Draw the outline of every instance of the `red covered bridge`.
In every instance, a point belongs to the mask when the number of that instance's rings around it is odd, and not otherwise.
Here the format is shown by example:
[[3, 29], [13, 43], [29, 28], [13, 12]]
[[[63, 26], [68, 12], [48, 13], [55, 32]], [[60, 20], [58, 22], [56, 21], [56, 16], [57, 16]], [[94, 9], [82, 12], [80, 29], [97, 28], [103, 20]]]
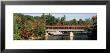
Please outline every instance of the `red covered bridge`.
[[84, 31], [84, 29], [89, 27], [91, 26], [46, 26], [46, 31]]
[[91, 26], [46, 26], [46, 29], [84, 29], [89, 27]]

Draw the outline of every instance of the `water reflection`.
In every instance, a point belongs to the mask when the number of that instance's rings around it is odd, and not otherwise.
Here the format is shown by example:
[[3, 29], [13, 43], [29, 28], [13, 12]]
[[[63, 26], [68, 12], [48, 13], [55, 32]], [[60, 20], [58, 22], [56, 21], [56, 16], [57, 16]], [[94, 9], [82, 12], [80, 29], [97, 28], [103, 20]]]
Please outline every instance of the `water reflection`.
[[[89, 40], [91, 38], [89, 36], [93, 34], [89, 33], [74, 33], [73, 41], [74, 40]], [[48, 40], [70, 40], [70, 38], [69, 34], [67, 35], [50, 35], [48, 36]]]

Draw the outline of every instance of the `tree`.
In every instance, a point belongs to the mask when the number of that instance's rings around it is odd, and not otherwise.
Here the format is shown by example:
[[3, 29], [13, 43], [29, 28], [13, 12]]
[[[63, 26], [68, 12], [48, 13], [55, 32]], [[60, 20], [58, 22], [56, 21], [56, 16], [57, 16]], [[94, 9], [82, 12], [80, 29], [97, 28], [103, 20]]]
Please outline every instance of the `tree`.
[[57, 19], [56, 17], [56, 25], [61, 25], [60, 18], [59, 16]]
[[85, 30], [89, 31], [87, 32], [91, 32], [91, 34], [89, 36], [91, 41], [92, 40], [96, 40], [97, 38], [97, 18], [98, 17], [94, 16], [91, 18], [91, 26]]
[[92, 20], [90, 19], [85, 19], [84, 24], [85, 25], [92, 25]]
[[79, 18], [78, 25], [82, 25], [83, 21], [84, 20], [80, 19]]
[[65, 19], [66, 16], [64, 14], [64, 17], [61, 17], [61, 25], [64, 25]]
[[92, 33], [93, 34], [92, 39], [95, 40], [97, 39], [97, 16], [93, 16], [92, 18], [93, 22], [93, 26]]
[[77, 25], [77, 21], [78, 20], [74, 19], [70, 22], [72, 22], [72, 25]]

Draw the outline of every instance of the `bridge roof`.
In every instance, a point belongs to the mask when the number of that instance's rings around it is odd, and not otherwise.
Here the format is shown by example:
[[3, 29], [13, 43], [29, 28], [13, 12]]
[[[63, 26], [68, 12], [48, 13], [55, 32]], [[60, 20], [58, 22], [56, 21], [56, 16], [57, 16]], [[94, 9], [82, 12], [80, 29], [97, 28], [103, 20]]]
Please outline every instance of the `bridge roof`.
[[85, 28], [89, 27], [87, 26], [45, 26], [48, 28], [65, 28], [63, 29], [68, 28], [72, 28], [77, 29], [82, 28], [80, 29]]

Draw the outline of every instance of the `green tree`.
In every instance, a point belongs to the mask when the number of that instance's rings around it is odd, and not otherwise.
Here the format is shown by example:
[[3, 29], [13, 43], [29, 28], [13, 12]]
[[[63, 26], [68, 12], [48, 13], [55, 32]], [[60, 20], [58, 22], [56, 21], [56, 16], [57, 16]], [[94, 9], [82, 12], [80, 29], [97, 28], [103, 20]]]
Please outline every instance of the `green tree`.
[[72, 20], [72, 25], [77, 25], [77, 20], [75, 19]]
[[61, 17], [61, 25], [64, 25], [65, 19], [66, 16], [64, 14], [64, 17]]
[[82, 25], [83, 21], [84, 20], [80, 19], [79, 18], [78, 25]]

